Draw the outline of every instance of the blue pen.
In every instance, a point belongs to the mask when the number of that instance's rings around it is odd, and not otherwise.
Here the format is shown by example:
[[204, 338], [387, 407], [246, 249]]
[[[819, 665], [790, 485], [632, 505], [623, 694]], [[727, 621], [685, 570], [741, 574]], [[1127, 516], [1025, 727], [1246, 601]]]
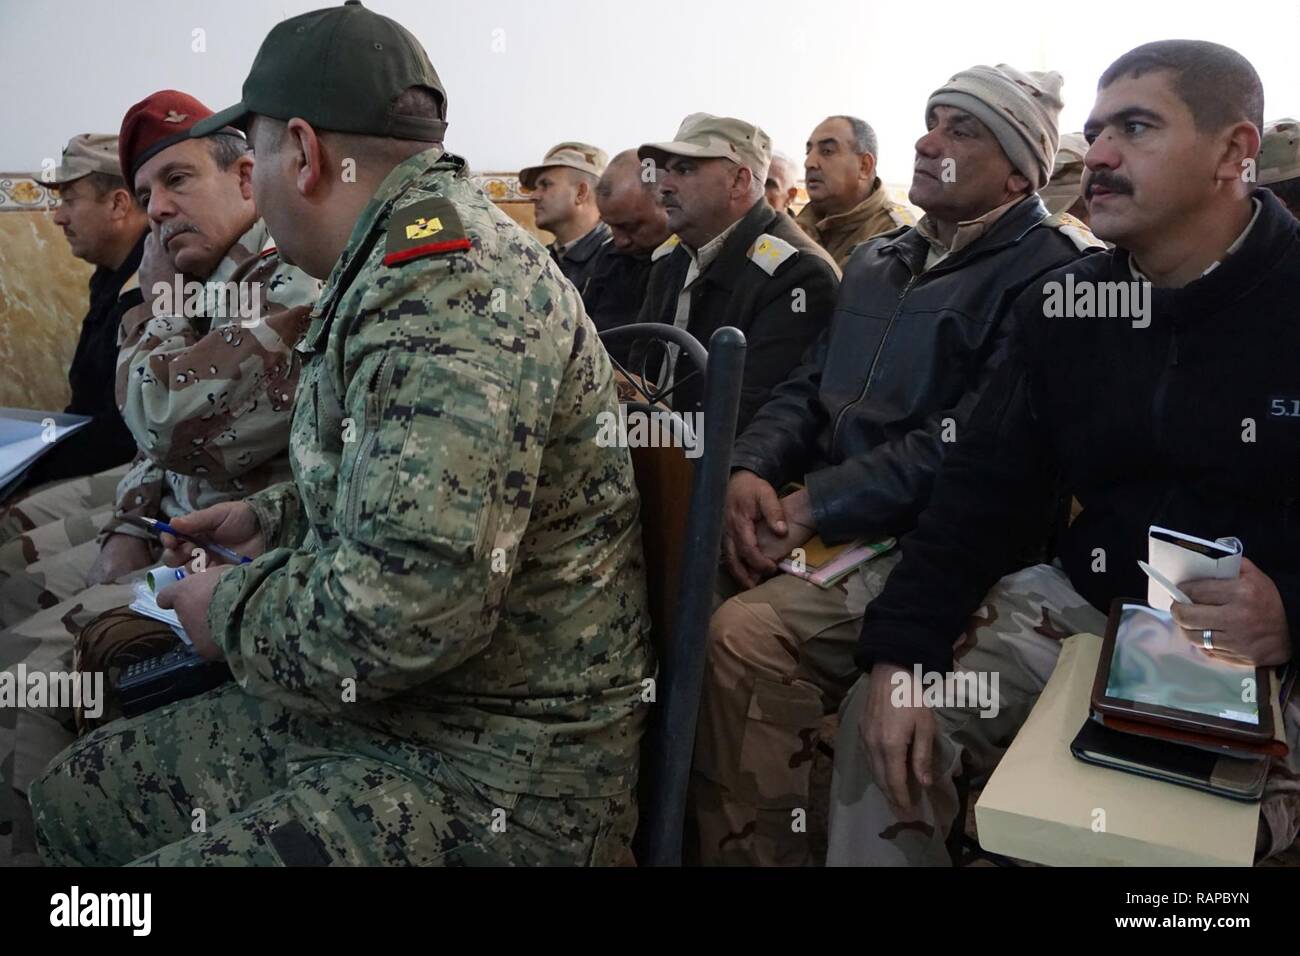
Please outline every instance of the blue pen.
[[252, 559], [241, 555], [230, 549], [220, 545], [206, 542], [196, 539], [177, 531], [168, 523], [147, 517], [138, 517], [138, 520], [155, 533], [164, 532], [192, 543], [203, 549], [219, 555], [229, 561], [240, 564], [251, 563]]

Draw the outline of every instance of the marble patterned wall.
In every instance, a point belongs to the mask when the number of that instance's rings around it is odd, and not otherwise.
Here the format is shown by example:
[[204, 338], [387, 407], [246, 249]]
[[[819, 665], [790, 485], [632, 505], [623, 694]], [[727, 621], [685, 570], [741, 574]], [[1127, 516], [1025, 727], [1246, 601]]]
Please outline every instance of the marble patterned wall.
[[43, 186], [23, 175], [0, 174], [0, 405], [47, 410], [63, 410], [69, 398], [67, 372], [88, 303], [88, 280], [93, 268], [73, 256], [59, 228], [53, 224], [50, 209], [56, 201]]
[[[72, 256], [59, 228], [52, 223], [51, 210], [58, 200], [38, 182], [23, 174], [0, 174], [0, 405], [45, 410], [62, 410], [68, 401], [67, 374], [88, 302], [87, 283], [93, 268]], [[552, 237], [534, 225], [533, 204], [521, 190], [514, 173], [482, 173], [472, 178], [510, 216], [547, 243]]]

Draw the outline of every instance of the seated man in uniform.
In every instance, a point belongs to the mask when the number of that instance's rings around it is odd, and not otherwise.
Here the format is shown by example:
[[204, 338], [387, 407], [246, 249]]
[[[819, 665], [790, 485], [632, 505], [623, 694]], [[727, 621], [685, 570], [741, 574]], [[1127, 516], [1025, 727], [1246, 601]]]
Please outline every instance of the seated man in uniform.
[[[139, 271], [144, 301], [123, 316], [117, 378], [119, 406], [137, 444], [136, 458], [118, 485], [115, 514], [103, 530], [102, 544], [94, 539], [41, 560], [0, 584], [0, 667], [12, 673], [66, 673], [72, 669], [75, 636], [98, 615], [132, 602], [134, 585], [161, 554], [155, 537], [129, 520], [144, 517], [166, 520], [213, 503], [241, 498], [289, 475], [288, 445], [290, 414], [302, 361], [294, 348], [320, 284], [277, 254], [252, 195], [253, 160], [241, 134], [218, 127], [211, 136], [189, 138], [189, 128], [212, 112], [188, 94], [166, 89], [147, 97], [126, 113], [119, 138], [120, 162], [152, 224]], [[0, 707], [0, 830], [13, 829], [15, 853], [35, 853], [23, 795], [46, 763], [73, 739], [74, 715], [69, 700], [42, 707]]]
[[[873, 542], [908, 531], [926, 502], [946, 452], [963, 439], [970, 410], [1003, 357], [1010, 300], [1037, 277], [1100, 246], [1087, 231], [1049, 216], [1034, 191], [1047, 182], [1056, 143], [1060, 77], [1001, 66], [962, 70], [931, 95], [924, 114], [928, 130], [918, 141], [910, 199], [926, 212], [920, 223], [860, 243], [848, 260], [829, 329], [736, 440], [726, 503], [723, 560], [740, 592], [721, 605], [710, 622], [709, 660], [703, 690], [692, 785], [701, 859], [705, 863], [807, 864], [812, 858], [808, 830], [791, 827], [791, 813], [810, 807], [810, 767], [822, 718], [835, 709], [857, 675], [851, 658], [863, 611], [898, 561], [897, 551], [868, 562], [828, 588], [777, 570], [776, 561], [819, 535], [823, 543]], [[942, 176], [949, 165], [963, 170], [954, 180]], [[788, 481], [803, 487], [778, 498]]]
[[[740, 329], [747, 341], [737, 431], [742, 430], [773, 388], [784, 379], [827, 322], [839, 283], [839, 269], [824, 250], [805, 235], [789, 216], [776, 213], [763, 198], [772, 140], [763, 129], [742, 120], [696, 112], [685, 118], [673, 142], [643, 144], [637, 152], [641, 161], [653, 161], [669, 226], [681, 241], [653, 265], [639, 321], [668, 323], [691, 333], [706, 349], [713, 332], [726, 325]], [[676, 411], [697, 412], [702, 402], [701, 376], [689, 374], [686, 360], [677, 361], [671, 404]]]
[[552, 232], [555, 238], [549, 249], [564, 275], [573, 283], [585, 300], [589, 284], [609, 247], [611, 230], [601, 219], [596, 197], [597, 182], [606, 169], [606, 153], [586, 143], [566, 142], [553, 147], [539, 165], [519, 170], [520, 185], [530, 193], [535, 204], [535, 222], [538, 227]]
[[[651, 269], [654, 263], [671, 251], [675, 243], [667, 224], [667, 216], [659, 201], [653, 175], [646, 175], [633, 149], [616, 154], [607, 166], [596, 187], [598, 208], [611, 233], [611, 241], [584, 293], [584, 305], [599, 332], [635, 322], [646, 294]], [[627, 345], [621, 344], [610, 352], [620, 361], [625, 361]]]
[[[124, 424], [114, 397], [118, 330], [123, 313], [142, 300], [137, 277], [149, 220], [122, 177], [116, 134], [82, 134], [70, 140], [48, 186], [61, 198], [51, 218], [63, 231], [73, 254], [96, 267], [90, 279], [90, 304], [69, 371], [71, 399], [65, 412], [91, 417], [91, 422], [41, 457], [25, 476], [24, 485], [29, 488], [43, 483], [88, 476], [124, 465], [135, 455], [135, 441]], [[79, 493], [73, 496], [85, 511], [86, 495]], [[111, 497], [94, 500], [96, 505], [111, 506]]]
[[[638, 499], [628, 451], [598, 444], [598, 416], [616, 408], [612, 368], [578, 297], [544, 247], [498, 209], [468, 178], [465, 161], [442, 150], [446, 95], [420, 43], [401, 26], [354, 3], [293, 17], [274, 27], [257, 54], [239, 104], [194, 128], [196, 136], [227, 122], [249, 127], [256, 155], [255, 199], [289, 258], [327, 283], [298, 349], [305, 363], [290, 436], [294, 478], [249, 497], [176, 519], [177, 530], [223, 543], [256, 560], [190, 574], [161, 593], [202, 653], [226, 659], [236, 682], [194, 699], [103, 728], [65, 751], [33, 789], [32, 802], [47, 862], [193, 864], [608, 864], [625, 860], [635, 824], [639, 748], [651, 677]], [[385, 48], [385, 68], [360, 69], [341, 50]], [[356, 159], [355, 182], [336, 175], [345, 156]], [[197, 808], [205, 810], [207, 832], [190, 829]], [[323, 103], [320, 87], [346, 92]], [[173, 562], [190, 557], [174, 540]]]
[[[1148, 592], [1138, 561], [1147, 556], [1151, 524], [1212, 540], [1231, 535], [1245, 543], [1238, 579], [1179, 582], [1191, 603], [1175, 603], [1171, 614], [1189, 641], [1269, 667], [1293, 661], [1300, 636], [1300, 416], [1300, 386], [1294, 358], [1300, 350], [1300, 226], [1271, 192], [1244, 175], [1259, 153], [1264, 93], [1254, 66], [1234, 50], [1204, 41], [1174, 40], [1146, 44], [1123, 55], [1103, 73], [1088, 121], [1083, 191], [1096, 233], [1117, 247], [1050, 272], [1031, 285], [1010, 307], [1015, 321], [1008, 353], [938, 475], [934, 493], [883, 592], [867, 609], [854, 656], [862, 671], [843, 706], [832, 785], [828, 863], [852, 865], [949, 865], [945, 842], [957, 812], [959, 779], [987, 779], [1032, 709], [1054, 668], [1064, 639], [1081, 632], [1103, 634], [1112, 600]], [[1290, 847], [1300, 829], [1300, 702], [1292, 701], [1283, 718], [1291, 753], [1274, 759], [1260, 805], [1257, 856]], [[1025, 566], [1019, 559], [1045, 537], [1039, 515], [1062, 490], [1078, 499], [1083, 510], [1061, 535], [1057, 562]], [[996, 679], [997, 709], [987, 713], [961, 693], [933, 707], [927, 686], [953, 672]], [[1128, 308], [1062, 310], [1051, 304], [1067, 281], [1080, 297], [1101, 298], [1113, 282], [1136, 288]]]

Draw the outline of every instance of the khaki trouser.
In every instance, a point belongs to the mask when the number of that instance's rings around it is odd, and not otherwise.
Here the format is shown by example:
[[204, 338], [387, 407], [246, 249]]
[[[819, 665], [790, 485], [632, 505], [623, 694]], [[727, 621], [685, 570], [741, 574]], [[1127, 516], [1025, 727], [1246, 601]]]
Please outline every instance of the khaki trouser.
[[724, 602], [711, 618], [708, 657], [697, 730], [689, 809], [699, 843], [686, 849], [704, 864], [806, 865], [813, 863], [807, 828], [812, 763], [821, 720], [835, 709], [859, 672], [852, 659], [866, 605], [879, 594], [901, 555], [896, 550], [872, 561], [828, 590], [783, 573]]
[[0, 544], [7, 543], [36, 528], [84, 513], [110, 510], [115, 506], [117, 486], [129, 467], [124, 465], [100, 473], [47, 484], [8, 502], [6, 507], [0, 507]]
[[[874, 781], [859, 729], [869, 682], [860, 678], [844, 701], [835, 748], [827, 865], [950, 865], [945, 843], [958, 811], [957, 779], [961, 776], [978, 785], [989, 776], [1025, 720], [1054, 669], [1062, 640], [1077, 633], [1103, 634], [1107, 618], [1076, 593], [1067, 576], [1058, 567], [1038, 565], [1005, 577], [992, 589], [956, 646], [957, 671], [999, 675], [997, 716], [983, 715], [979, 706], [937, 708], [937, 722], [932, 785], [921, 794], [915, 819], [899, 819]], [[1300, 826], [1300, 746], [1297, 727], [1300, 710], [1293, 702], [1285, 718], [1292, 744], [1289, 762], [1275, 761], [1264, 794], [1260, 815], [1268, 822], [1273, 853], [1291, 845]]]

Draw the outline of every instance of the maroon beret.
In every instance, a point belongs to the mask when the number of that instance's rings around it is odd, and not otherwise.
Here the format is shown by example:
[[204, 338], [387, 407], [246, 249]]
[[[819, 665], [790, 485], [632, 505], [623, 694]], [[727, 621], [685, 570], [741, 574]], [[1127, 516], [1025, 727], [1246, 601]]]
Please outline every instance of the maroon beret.
[[119, 136], [119, 157], [122, 171], [130, 188], [134, 189], [134, 177], [140, 166], [157, 153], [187, 138], [190, 128], [200, 121], [212, 115], [213, 111], [192, 96], [175, 90], [161, 90], [130, 107], [123, 120]]

